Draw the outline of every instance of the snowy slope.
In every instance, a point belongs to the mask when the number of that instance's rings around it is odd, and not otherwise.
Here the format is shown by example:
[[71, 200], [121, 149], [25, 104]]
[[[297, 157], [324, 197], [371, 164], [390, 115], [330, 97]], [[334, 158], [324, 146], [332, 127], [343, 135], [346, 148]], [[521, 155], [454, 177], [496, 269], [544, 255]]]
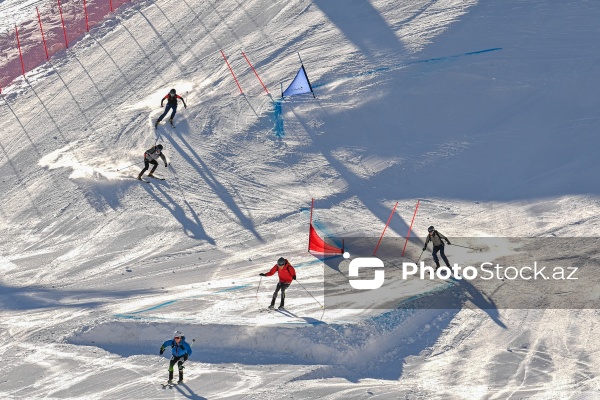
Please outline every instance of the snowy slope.
[[[323, 310], [323, 263], [306, 252], [310, 201], [315, 198], [315, 224], [322, 234], [335, 237], [368, 236], [378, 239], [396, 201], [400, 203], [385, 236], [405, 236], [417, 198], [421, 201], [412, 236], [424, 237], [431, 223], [450, 237], [509, 236], [597, 236], [599, 202], [595, 183], [598, 73], [599, 5], [594, 2], [507, 1], [493, 2], [437, 0], [399, 3], [391, 1], [158, 1], [128, 3], [70, 48], [1, 92], [0, 171], [4, 188], [0, 200], [0, 305], [1, 397], [6, 398], [357, 398], [593, 398], [599, 394], [596, 310], [506, 310], [459, 307], [445, 290], [439, 296], [449, 307], [437, 310]], [[195, 340], [193, 357], [187, 363], [185, 385], [163, 390], [168, 361], [157, 349], [177, 328]], [[286, 304], [291, 314], [259, 312], [269, 301], [277, 279], [258, 277], [284, 255], [297, 269], [299, 283], [289, 289]], [[280, 106], [285, 128], [278, 128], [275, 103], [300, 66], [299, 51], [317, 95], [286, 99]], [[146, 184], [135, 180], [146, 148], [161, 142], [171, 165], [156, 172], [167, 179]], [[173, 86], [186, 99], [188, 108], [179, 107], [174, 127], [152, 124], [161, 113], [160, 100]], [[248, 56], [271, 94], [267, 95], [240, 52]], [[244, 93], [240, 94], [220, 51], [227, 57]]]

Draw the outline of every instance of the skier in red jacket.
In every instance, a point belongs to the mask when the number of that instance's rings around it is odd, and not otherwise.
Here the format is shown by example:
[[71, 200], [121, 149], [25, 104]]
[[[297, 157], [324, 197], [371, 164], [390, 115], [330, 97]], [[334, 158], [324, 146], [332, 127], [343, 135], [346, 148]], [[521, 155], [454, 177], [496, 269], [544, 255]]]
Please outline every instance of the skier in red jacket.
[[273, 309], [275, 304], [276, 299], [279, 291], [281, 290], [281, 301], [278, 309], [284, 309], [285, 292], [292, 282], [292, 280], [296, 280], [296, 273], [292, 265], [288, 261], [286, 258], [280, 257], [277, 262], [273, 267], [268, 273], [260, 273], [259, 276], [271, 276], [278, 272], [279, 281], [276, 288], [274, 293], [272, 299], [269, 309]]
[[161, 100], [161, 108], [165, 100], [167, 100], [167, 104], [164, 112], [157, 120], [155, 124], [155, 129], [162, 120], [166, 116], [171, 109], [172, 111], [169, 121], [173, 126], [173, 119], [176, 112], [177, 111], [178, 99], [182, 101], [185, 109], [187, 106], [183, 98], [177, 94], [175, 89], [171, 89], [169, 93]]

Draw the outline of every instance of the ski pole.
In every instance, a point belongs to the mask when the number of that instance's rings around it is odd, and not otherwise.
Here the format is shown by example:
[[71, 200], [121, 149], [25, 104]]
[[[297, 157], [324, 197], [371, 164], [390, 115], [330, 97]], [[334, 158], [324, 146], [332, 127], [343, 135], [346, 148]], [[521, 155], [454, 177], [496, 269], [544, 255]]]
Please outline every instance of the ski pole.
[[421, 257], [425, 250], [422, 250], [422, 252], [416, 262], [417, 263], [419, 263]]
[[324, 306], [309, 292], [301, 283], [296, 280], [296, 281], [312, 298], [322, 307], [320, 308], [324, 308]]
[[[190, 343], [190, 348], [192, 347], [194, 342], [195, 342], [195, 339], [192, 339], [192, 343]], [[186, 362], [185, 359], [181, 364], [182, 369], [184, 367], [184, 363]]]
[[121, 171], [122, 170], [130, 167], [133, 166], [140, 164], [141, 163], [133, 163], [131, 164], [126, 166], [122, 168], [117, 169], [117, 171]]
[[476, 251], [480, 251], [483, 249], [478, 248], [474, 248], [466, 246], [465, 246], [454, 244], [451, 245], [454, 246], [470, 249]]
[[258, 293], [262, 279], [262, 275], [260, 278], [258, 288], [257, 286], [256, 298], [258, 297]]

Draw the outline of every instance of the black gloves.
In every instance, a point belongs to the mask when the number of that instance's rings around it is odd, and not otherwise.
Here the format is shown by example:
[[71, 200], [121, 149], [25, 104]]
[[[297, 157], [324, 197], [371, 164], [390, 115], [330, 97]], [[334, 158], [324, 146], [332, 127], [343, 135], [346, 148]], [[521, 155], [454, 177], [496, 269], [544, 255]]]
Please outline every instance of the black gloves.
[[166, 163], [163, 165], [166, 167], [168, 167], [168, 164]]
[[296, 275], [294, 275], [293, 278], [293, 280], [296, 280]]
[[425, 248], [424, 246], [422, 250], [425, 251], [426, 249], [426, 245]]
[[159, 354], [162, 355], [164, 352], [165, 348], [163, 347], [161, 347], [160, 350]]
[[187, 361], [189, 356], [187, 355], [189, 354], [185, 354], [183, 358], [185, 363], [185, 361]]
[[448, 245], [452, 245], [451, 244], [448, 240], [446, 241]]
[[186, 107], [188, 106], [184, 104], [184, 109], [188, 108]]
[[264, 273], [260, 273], [259, 275], [264, 277], [265, 276], [267, 275]]

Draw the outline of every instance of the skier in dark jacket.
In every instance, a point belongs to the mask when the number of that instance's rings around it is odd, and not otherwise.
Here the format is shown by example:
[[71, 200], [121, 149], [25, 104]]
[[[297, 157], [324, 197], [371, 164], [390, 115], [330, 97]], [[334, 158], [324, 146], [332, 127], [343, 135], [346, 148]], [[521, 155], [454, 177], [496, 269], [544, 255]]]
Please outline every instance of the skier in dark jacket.
[[169, 378], [168, 383], [173, 384], [173, 370], [176, 363], [178, 364], [179, 376], [178, 384], [183, 382], [183, 376], [184, 362], [187, 361], [188, 357], [192, 355], [192, 350], [189, 344], [185, 341], [185, 337], [180, 331], [176, 331], [172, 340], [168, 340], [164, 342], [160, 349], [160, 356], [164, 353], [165, 349], [170, 346], [172, 349], [172, 355], [169, 366]]
[[259, 276], [273, 276], [277, 271], [279, 280], [272, 298], [272, 302], [268, 308], [273, 310], [278, 293], [281, 289], [281, 301], [278, 309], [284, 309], [285, 293], [286, 289], [292, 284], [292, 280], [296, 280], [296, 274], [295, 270], [291, 264], [290, 264], [286, 258], [280, 257], [277, 262], [273, 267], [268, 273], [260, 273]]
[[451, 244], [449, 240], [444, 235], [439, 232], [431, 225], [428, 229], [428, 236], [422, 251], [425, 251], [427, 247], [427, 244], [431, 241], [433, 245], [432, 255], [435, 263], [436, 263], [436, 269], [440, 267], [439, 260], [437, 254], [439, 252], [447, 267], [451, 269], [450, 264], [444, 252], [444, 244], [442, 240], [446, 241], [449, 246]]
[[144, 154], [144, 162], [145, 166], [138, 176], [138, 179], [141, 180], [143, 175], [148, 169], [151, 163], [153, 167], [148, 175], [149, 177], [153, 177], [154, 172], [158, 166], [158, 162], [156, 160], [160, 157], [164, 163], [164, 166], [167, 167], [168, 165], [166, 158], [162, 152], [163, 147], [161, 143], [147, 150]]
[[178, 102], [177, 100], [179, 99], [183, 102], [184, 108], [188, 108], [184, 100], [181, 96], [177, 95], [175, 89], [171, 89], [169, 93], [161, 100], [161, 108], [165, 100], [167, 100], [167, 104], [164, 112], [158, 119], [155, 124], [155, 129], [158, 125], [168, 113], [172, 108], [172, 111], [169, 122], [173, 125], [173, 119], [177, 109]]

